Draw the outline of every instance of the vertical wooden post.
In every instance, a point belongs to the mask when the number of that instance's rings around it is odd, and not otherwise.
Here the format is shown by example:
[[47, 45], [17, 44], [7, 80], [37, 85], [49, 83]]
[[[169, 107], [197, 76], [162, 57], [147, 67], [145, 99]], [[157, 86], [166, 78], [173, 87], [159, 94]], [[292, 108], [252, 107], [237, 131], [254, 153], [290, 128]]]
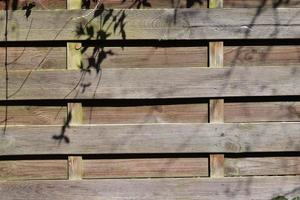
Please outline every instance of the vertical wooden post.
[[[210, 42], [209, 45], [209, 67], [218, 68], [223, 67], [223, 42], [219, 41], [215, 41], [217, 42]], [[223, 123], [224, 121], [224, 99], [210, 99], [209, 102], [209, 122], [212, 123]], [[211, 154], [210, 157], [210, 176], [215, 178], [220, 177], [224, 177], [224, 154]], [[209, 0], [209, 8], [222, 8], [223, 6], [223, 0]]]
[[[80, 51], [81, 43], [67, 43], [67, 69], [74, 70], [79, 70], [79, 69], [81, 62], [81, 53]], [[82, 157], [80, 156], [69, 156], [68, 159], [68, 176], [70, 180], [78, 180], [82, 179], [83, 171]], [[82, 104], [80, 103], [68, 103], [67, 108], [68, 115], [71, 119], [70, 121], [70, 125], [75, 125], [82, 124], [83, 122], [83, 117]], [[81, 0], [67, 0], [67, 9], [81, 9]]]

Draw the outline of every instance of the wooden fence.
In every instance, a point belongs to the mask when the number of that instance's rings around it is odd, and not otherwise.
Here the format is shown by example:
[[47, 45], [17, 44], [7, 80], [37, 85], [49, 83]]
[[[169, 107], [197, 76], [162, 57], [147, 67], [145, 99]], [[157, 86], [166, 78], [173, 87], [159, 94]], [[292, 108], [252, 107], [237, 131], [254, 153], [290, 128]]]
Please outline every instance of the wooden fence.
[[26, 1], [8, 0], [0, 2], [0, 115], [1, 124], [0, 145], [0, 198], [6, 200], [27, 199], [60, 200], [87, 199], [132, 199], [136, 200], [179, 199], [251, 199], [260, 200], [283, 199], [300, 199], [300, 67], [300, 2], [296, 0], [200, 0], [106, 0], [102, 1], [60, 0], [46, 0]]

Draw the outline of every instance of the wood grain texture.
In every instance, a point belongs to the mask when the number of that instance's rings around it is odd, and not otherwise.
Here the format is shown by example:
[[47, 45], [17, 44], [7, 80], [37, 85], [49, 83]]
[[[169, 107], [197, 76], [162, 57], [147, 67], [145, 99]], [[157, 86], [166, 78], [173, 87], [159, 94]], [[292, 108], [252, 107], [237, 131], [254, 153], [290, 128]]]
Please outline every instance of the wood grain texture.
[[245, 176], [264, 175], [262, 176], [269, 175], [300, 175], [300, 157], [253, 157], [249, 158], [225, 158], [225, 172], [226, 176]]
[[225, 46], [224, 49], [224, 66], [233, 66], [231, 67], [238, 66], [299, 66], [300, 60], [300, 46], [276, 46], [270, 46]]
[[90, 179], [97, 178], [116, 178], [159, 177], [187, 177], [208, 176], [208, 158], [145, 158], [143, 159], [110, 159], [84, 160], [84, 178]]
[[[89, 47], [83, 54], [82, 59], [83, 67], [88, 67], [89, 63], [88, 61], [93, 58], [98, 59], [97, 55], [104, 55], [105, 57], [100, 64], [100, 68], [157, 68], [180, 67], [207, 67], [207, 47], [122, 47], [105, 47], [102, 49], [98, 47]], [[98, 54], [93, 55], [94, 50]]]
[[[35, 5], [32, 9], [44, 10], [55, 9], [65, 9], [66, 7], [66, 0], [34, 0], [30, 1], [36, 3], [35, 4]], [[28, 0], [8, 0], [9, 9], [18, 10], [22, 10], [25, 5], [26, 7], [26, 3], [29, 2]], [[0, 1], [0, 10], [5, 9], [5, 0], [1, 0], [3, 1]]]
[[288, 0], [284, 1], [280, 0], [223, 0], [224, 2], [224, 7], [229, 8], [257, 8], [276, 7], [274, 8], [281, 7], [292, 7], [290, 8], [300, 7], [300, 2], [297, 0]]
[[[109, 10], [102, 12], [102, 17], [96, 17], [87, 24], [87, 19], [79, 18], [91, 11], [65, 11], [61, 10], [49, 11], [33, 11], [28, 19], [24, 15], [24, 11], [17, 11], [9, 13], [8, 32], [8, 41], [26, 41], [57, 40], [93, 40], [98, 39], [106, 40], [143, 39], [166, 40], [199, 39], [214, 39], [218, 40], [233, 39], [295, 39], [300, 37], [300, 30], [298, 9], [265, 9], [260, 12], [255, 9], [205, 9], [201, 10], [193, 9], [158, 9], [136, 10], [114, 10], [111, 14]], [[0, 24], [4, 24], [5, 18], [3, 10], [0, 14]], [[4, 40], [4, 26], [1, 26], [0, 33], [1, 37], [0, 40]], [[105, 17], [109, 19], [103, 25], [99, 20]], [[113, 16], [117, 16], [118, 23], [112, 22]]]
[[189, 200], [213, 200], [217, 199], [234, 200], [240, 200], [249, 199], [262, 200], [271, 199], [280, 196], [285, 196], [290, 199], [300, 195], [299, 187], [300, 181], [300, 176], [289, 176], [285, 177], [264, 177], [242, 178], [221, 178], [215, 179], [199, 178], [159, 179], [118, 179], [71, 181], [50, 181], [0, 182], [1, 196], [6, 200], [11, 200], [22, 199], [26, 194], [26, 199], [31, 200], [41, 199], [48, 200], [59, 200], [63, 199], [68, 200], [90, 200], [103, 199], [110, 200], [114, 199], [149, 200], [157, 199], [158, 200], [184, 199]]
[[[66, 69], [66, 49], [61, 47], [8, 47], [7, 51], [8, 59], [8, 66], [7, 64], [9, 70], [31, 70], [52, 69]], [[5, 54], [5, 48], [0, 47], [0, 70], [4, 70]]]
[[67, 161], [65, 160], [15, 160], [17, 161], [8, 160], [2, 161], [4, 160], [0, 161], [0, 180], [27, 180], [40, 179], [38, 180], [45, 179], [67, 179]]
[[68, 176], [69, 180], [81, 180], [83, 175], [83, 164], [82, 157], [80, 156], [68, 156]]
[[[206, 8], [207, 4], [206, 0], [195, 1], [185, 0], [177, 0], [173, 1], [167, 0], [146, 0], [144, 4], [140, 4], [140, 6], [137, 2], [130, 0], [124, 0], [126, 1], [118, 0], [103, 0], [102, 2], [106, 8], [124, 8], [122, 9], [133, 8], [145, 9], [156, 8], [191, 8], [189, 7], [196, 8]], [[37, 10], [61, 9], [65, 9], [66, 7], [66, 0], [34, 0], [36, 6], [32, 9]], [[93, 0], [86, 0], [87, 3], [83, 5], [83, 8], [94, 8], [96, 4]], [[26, 4], [24, 0], [19, 0], [17, 5], [13, 7], [17, 9], [22, 9], [22, 7]], [[5, 3], [2, 1], [0, 1], [0, 10], [5, 8]], [[10, 1], [9, 4], [10, 9], [12, 9], [12, 1]]]
[[241, 103], [225, 103], [225, 122], [251, 122], [284, 121], [300, 121], [300, 102], [243, 102]]
[[[299, 151], [300, 147], [298, 142], [300, 138], [298, 133], [299, 129], [299, 123], [276, 123], [242, 124], [233, 123], [235, 124], [163, 124], [141, 125], [110, 125], [88, 126], [78, 126], [64, 129], [58, 126], [7, 127], [5, 135], [1, 135], [0, 151], [0, 155], [56, 154], [102, 154], [151, 153], [193, 153], [197, 152], [208, 153], [216, 153], [259, 152]], [[59, 139], [61, 135], [68, 138], [68, 142], [63, 138]]]
[[0, 106], [0, 124], [4, 126], [6, 120], [7, 125], [61, 125], [66, 117], [66, 107], [50, 106], [7, 106], [7, 114], [6, 111], [6, 106], [1, 105], [3, 106]]
[[203, 103], [198, 104], [184, 104], [166, 105], [132, 106], [120, 107], [122, 106], [110, 107], [107, 106], [103, 107], [83, 107], [84, 117], [84, 124], [125, 124], [164, 123], [204, 123], [208, 122], [208, 113], [207, 104]]
[[224, 176], [224, 154], [210, 154], [210, 177], [215, 178], [225, 177]]
[[[100, 48], [97, 52], [101, 53], [102, 52], [106, 52], [106, 58], [104, 58], [99, 66], [102, 68], [156, 68], [181, 67], [207, 67], [207, 47], [165, 47], [167, 48], [159, 47], [105, 47], [101, 52]], [[66, 48], [62, 47], [8, 47], [8, 70], [29, 70], [52, 69], [66, 69], [67, 63], [66, 52]], [[93, 55], [93, 51], [98, 47], [89, 47], [82, 55], [82, 60], [83, 67], [89, 67], [89, 59], [93, 58], [97, 58], [97, 55]], [[4, 70], [4, 63], [5, 49], [0, 47], [0, 70]], [[76, 68], [80, 67], [80, 64], [72, 64]], [[287, 53], [293, 53], [292, 51]], [[183, 56], [186, 59], [182, 59]]]
[[[246, 96], [267, 96], [290, 95], [298, 95], [300, 92], [300, 88], [296, 86], [300, 84], [300, 71], [298, 67], [269, 67], [265, 68], [255, 67], [236, 67], [232, 68], [181, 68], [113, 69], [103, 69], [101, 73], [91, 72], [63, 70], [59, 71], [34, 71], [32, 72], [20, 71], [9, 72], [8, 88], [9, 100], [28, 99], [126, 99], [147, 98], [145, 99], [158, 98], [217, 97], [221, 98], [225, 97]], [[0, 73], [0, 99], [5, 101], [5, 73]]]

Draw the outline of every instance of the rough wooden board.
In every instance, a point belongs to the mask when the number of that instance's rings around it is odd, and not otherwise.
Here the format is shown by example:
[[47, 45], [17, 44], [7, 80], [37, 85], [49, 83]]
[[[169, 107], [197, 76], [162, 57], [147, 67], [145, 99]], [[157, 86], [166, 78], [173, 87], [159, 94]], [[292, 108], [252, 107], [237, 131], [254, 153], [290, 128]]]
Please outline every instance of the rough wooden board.
[[[141, 6], [140, 9], [155, 8], [184, 8], [188, 7], [199, 8], [206, 8], [207, 4], [206, 0], [195, 1], [183, 0], [177, 0], [173, 1], [167, 0], [147, 0], [146, 2], [150, 4], [145, 4], [145, 6]], [[66, 7], [66, 0], [33, 0], [36, 2], [36, 6], [32, 9], [44, 9], [42, 10], [49, 9], [65, 9]], [[104, 0], [102, 1], [106, 8], [138, 8], [138, 3], [134, 4], [134, 1], [130, 0], [125, 0], [123, 3], [122, 0]], [[89, 4], [85, 4], [84, 8], [89, 8], [93, 9], [96, 4], [93, 0], [89, 0], [86, 2], [90, 2], [90, 6], [85, 6]], [[17, 8], [20, 9], [25, 5], [23, 1], [25, 0], [20, 0], [20, 3], [19, 3]], [[1, 1], [0, 4], [0, 9], [4, 9], [5, 7], [5, 3]], [[10, 9], [11, 7], [11, 1], [10, 3]]]
[[[106, 57], [101, 63], [99, 67], [104, 68], [157, 68], [180, 67], [207, 67], [207, 47], [168, 47], [164, 48], [160, 47], [105, 47], [103, 52], [107, 52]], [[66, 48], [62, 47], [8, 47], [8, 66], [9, 70], [29, 70], [52, 69], [66, 69]], [[86, 52], [83, 53], [82, 57], [83, 67], [88, 67], [88, 58], [98, 58], [92, 54], [95, 47], [89, 47]], [[4, 63], [5, 49], [0, 47], [0, 70], [4, 70]], [[296, 54], [293, 52], [288, 51], [287, 53]], [[99, 48], [99, 53], [102, 51]], [[80, 66], [74, 65], [78, 68]], [[186, 59], [182, 59], [183, 56]]]
[[[112, 15], [118, 15], [119, 23], [111, 23], [113, 17], [106, 17], [109, 18], [100, 31], [100, 18], [110, 15], [108, 10], [104, 11], [101, 17], [96, 17], [86, 27], [86, 22], [80, 23], [80, 21], [88, 21], [79, 17], [91, 11], [65, 11], [61, 10], [49, 11], [32, 11], [31, 16], [27, 19], [24, 15], [24, 11], [16, 11], [13, 13], [9, 13], [8, 36], [9, 41], [71, 40], [92, 40], [96, 39], [99, 32], [98, 38], [109, 40], [115, 39], [119, 40], [130, 39], [144, 39], [167, 40], [192, 39], [216, 39], [220, 40], [229, 39], [283, 39], [300, 38], [299, 14], [297, 9], [286, 9], [265, 9], [258, 13], [256, 9], [205, 9], [201, 10], [193, 9], [158, 9], [136, 10], [114, 10]], [[0, 30], [1, 40], [4, 40], [4, 25]], [[4, 23], [4, 12], [0, 12], [1, 24]]]
[[151, 200], [155, 199], [160, 200], [187, 199], [185, 200], [213, 200], [217, 199], [234, 200], [243, 200], [247, 199], [266, 200], [274, 198], [278, 196], [285, 196], [289, 199], [300, 195], [300, 177], [294, 176], [288, 177], [266, 177], [244, 178], [220, 178], [216, 179], [198, 178], [164, 179], [117, 179], [95, 180], [73, 181], [50, 181], [0, 182], [1, 196], [6, 200], [11, 200], [22, 199], [25, 195], [28, 200], [44, 199], [42, 200], [59, 200], [63, 199], [68, 200], [90, 200], [103, 199], [110, 200], [114, 199]]
[[261, 122], [266, 121], [264, 122], [271, 121], [300, 121], [300, 102], [243, 102], [241, 103], [225, 103], [225, 122]]
[[[66, 7], [66, 0], [33, 0], [31, 1], [35, 3], [35, 7], [31, 8], [34, 9], [44, 10], [53, 9], [65, 9]], [[9, 9], [19, 9], [21, 10], [25, 5], [26, 7], [26, 1], [29, 2], [26, 0], [8, 0]], [[1, 0], [3, 1], [0, 1], [0, 10], [5, 9], [5, 0]]]
[[64, 129], [56, 126], [14, 127], [7, 127], [5, 135], [1, 135], [0, 151], [0, 155], [56, 154], [109, 154], [113, 153], [117, 154], [136, 153], [193, 153], [197, 152], [208, 153], [264, 152], [293, 151], [300, 151], [299, 141], [300, 140], [299, 131], [300, 123], [276, 123], [242, 124], [233, 123], [235, 124], [169, 124], [135, 125], [112, 125], [90, 126], [81, 126]]
[[[61, 47], [9, 47], [7, 52], [8, 58], [7, 63], [8, 61], [8, 70], [29, 70], [52, 69], [66, 69], [66, 49]], [[5, 54], [5, 48], [0, 47], [0, 70], [4, 70]]]
[[248, 158], [225, 158], [225, 176], [239, 176], [268, 175], [300, 175], [300, 157], [252, 157]]
[[207, 104], [198, 103], [200, 104], [181, 104], [169, 105], [129, 106], [123, 107], [119, 106], [115, 107], [84, 107], [84, 123], [87, 124], [135, 124], [142, 123], [140, 124], [149, 123], [207, 123], [208, 113]]
[[2, 105], [1, 107], [0, 105], [0, 124], [4, 126], [6, 120], [7, 125], [61, 125], [66, 117], [66, 107], [51, 106], [8, 106], [7, 109], [7, 116], [6, 113], [6, 106]]
[[44, 179], [67, 179], [67, 161], [65, 160], [19, 160], [15, 161], [9, 160], [3, 160], [1, 161], [0, 162], [0, 180], [21, 180]]
[[119, 178], [150, 177], [187, 177], [208, 176], [208, 158], [147, 158], [139, 159], [99, 159], [95, 160], [93, 159], [83, 160], [85, 169], [83, 178], [91, 179], [92, 178]]
[[[28, 99], [106, 99], [165, 98], [212, 97], [260, 96], [298, 95], [300, 92], [300, 88], [296, 86], [300, 84], [300, 67], [270, 67], [266, 68], [254, 67], [235, 67], [233, 68], [181, 68], [123, 69], [104, 69], [97, 74], [94, 72], [80, 72], [67, 70], [55, 71], [35, 71], [31, 72], [25, 71], [15, 72], [9, 72], [8, 88], [9, 100]], [[0, 73], [0, 99], [4, 101], [6, 92], [5, 81], [5, 73]]]
[[[97, 55], [93, 57], [93, 51], [95, 50], [101, 54], [107, 56], [103, 60], [100, 65], [101, 68], [129, 68], [127, 67], [136, 68], [157, 68], [180, 67], [207, 67], [207, 47], [142, 47], [106, 47], [102, 49], [98, 47], [89, 47], [83, 55], [83, 67], [88, 67], [88, 58], [98, 58]], [[177, 43], [172, 43], [175, 45]]]
[[300, 60], [300, 46], [277, 46], [272, 45], [273, 46], [224, 46], [224, 65], [227, 66], [299, 66]]
[[83, 171], [83, 164], [82, 157], [80, 156], [69, 156], [68, 159], [68, 176], [69, 180], [80, 180], [82, 179]]
[[224, 154], [210, 154], [210, 177], [215, 178], [225, 177], [224, 176]]
[[285, 1], [279, 0], [224, 0], [224, 7], [233, 8], [251, 8], [270, 7], [292, 7], [290, 8], [300, 7], [300, 2], [297, 0], [283, 0]]

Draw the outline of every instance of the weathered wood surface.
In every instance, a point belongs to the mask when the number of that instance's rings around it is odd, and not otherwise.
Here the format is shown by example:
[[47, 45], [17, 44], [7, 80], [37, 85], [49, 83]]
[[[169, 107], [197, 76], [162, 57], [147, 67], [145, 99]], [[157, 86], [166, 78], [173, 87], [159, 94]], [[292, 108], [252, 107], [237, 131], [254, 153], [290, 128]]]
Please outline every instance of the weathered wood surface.
[[268, 46], [224, 46], [224, 66], [299, 66], [300, 60], [299, 53], [300, 55], [300, 46], [281, 46], [272, 45]]
[[11, 160], [3, 160], [1, 161], [0, 162], [0, 180], [18, 180], [49, 179], [67, 179], [67, 161], [65, 160], [19, 160], [15, 161]]
[[242, 176], [265, 175], [300, 175], [300, 157], [251, 157], [247, 158], [225, 158], [225, 176]]
[[104, 199], [108, 200], [113, 199], [151, 200], [155, 199], [160, 200], [182, 199], [191, 200], [213, 200], [217, 199], [234, 200], [243, 200], [248, 199], [263, 200], [272, 199], [279, 196], [285, 196], [289, 199], [296, 197], [300, 195], [300, 177], [289, 176], [287, 177], [270, 177], [236, 178], [221, 178], [215, 179], [199, 178], [159, 179], [118, 179], [71, 181], [31, 181], [21, 182], [17, 181], [11, 182], [0, 182], [0, 191], [1, 197], [7, 200], [23, 199], [25, 195], [28, 200], [44, 199], [42, 200], [59, 200], [63, 199], [68, 200], [89, 200]]
[[187, 177], [208, 176], [208, 158], [140, 158], [136, 159], [98, 159], [96, 160], [92, 159], [84, 160], [84, 173], [83, 178], [91, 179], [92, 178], [117, 178], [152, 177]]
[[[66, 69], [66, 49], [61, 47], [7, 47], [7, 56], [8, 56], [7, 60], [8, 64], [7, 66], [9, 70], [30, 70], [53, 69]], [[0, 47], [0, 70], [4, 70], [5, 55], [6, 53], [5, 48]]]
[[[47, 10], [48, 9], [65, 9], [66, 7], [66, 0], [35, 0], [31, 1], [23, 0], [7, 0], [8, 4], [8, 8], [14, 10], [19, 9], [17, 10], [22, 10], [25, 5], [26, 7], [26, 3], [30, 2], [28, 3], [34, 2], [35, 6], [31, 9]], [[4, 1], [0, 1], [0, 10], [5, 9], [5, 4], [6, 0], [2, 0]]]
[[[205, 0], [196, 1], [184, 0], [177, 0], [173, 1], [167, 0], [146, 0], [144, 4], [139, 4], [138, 1], [126, 0], [125, 1], [119, 0], [102, 0], [102, 1], [106, 8], [124, 8], [122, 9], [131, 8], [147, 9], [150, 8], [185, 8], [189, 7], [198, 8], [206, 8], [207, 6], [207, 1]], [[35, 4], [34, 10], [37, 9], [43, 9], [41, 10], [50, 9], [65, 9], [66, 7], [66, 0], [34, 0]], [[9, 7], [11, 10], [14, 6], [15, 9], [22, 9], [23, 6], [26, 5], [25, 0], [19, 0], [17, 5], [13, 6], [13, 1], [9, 1]], [[96, 4], [97, 3], [92, 0], [87, 0], [85, 4], [83, 4], [83, 8], [89, 8], [93, 9]], [[2, 1], [0, 1], [0, 9], [5, 9], [5, 3]]]
[[[25, 41], [56, 40], [92, 40], [99, 39], [103, 40], [146, 39], [162, 40], [197, 39], [217, 39], [221, 40], [228, 39], [287, 39], [300, 37], [300, 30], [298, 9], [285, 9], [267, 9], [257, 12], [257, 9], [206, 9], [202, 10], [192, 9], [164, 9], [130, 10], [114, 10], [111, 15], [109, 10], [105, 10], [99, 18], [100, 12], [96, 13], [92, 20], [82, 19], [81, 16], [90, 12], [89, 10], [85, 11], [65, 11], [61, 10], [49, 11], [33, 11], [27, 19], [24, 15], [24, 11], [17, 11], [9, 13], [8, 32], [8, 41]], [[0, 24], [2, 24], [0, 31], [0, 40], [4, 41], [5, 19], [5, 11], [0, 12]], [[117, 22], [112, 22], [113, 16], [117, 16]], [[104, 18], [106, 19], [105, 24], [98, 21]]]
[[233, 8], [233, 7], [238, 8], [260, 8], [271, 7], [275, 8], [280, 7], [289, 7], [293, 8], [296, 7], [300, 7], [300, 2], [297, 0], [223, 0], [224, 2], [224, 7]]
[[[82, 55], [82, 62], [84, 67], [90, 66], [88, 60], [93, 58], [98, 59], [97, 55], [93, 55], [94, 50], [100, 54], [103, 53], [107, 57], [101, 61], [100, 68], [148, 68], [146, 67], [155, 68], [180, 67], [207, 67], [207, 47], [168, 47], [164, 48], [160, 47], [106, 47], [102, 49], [95, 47], [89, 47]], [[60, 47], [8, 47], [8, 70], [29, 70], [52, 69], [66, 69], [66, 48]], [[5, 52], [5, 48], [0, 48], [0, 70], [4, 70]], [[73, 67], [80, 67], [80, 64]], [[77, 51], [81, 52], [82, 48]], [[182, 59], [183, 56], [186, 59]]]
[[165, 105], [152, 105], [140, 106], [136, 105], [130, 106], [118, 106], [112, 107], [108, 106], [102, 107], [104, 106], [83, 107], [84, 118], [84, 124], [128, 124], [151, 123], [204, 123], [208, 122], [208, 113], [207, 104], [203, 103], [188, 104], [184, 103], [183, 104]]
[[261, 122], [266, 121], [264, 122], [273, 121], [300, 121], [300, 102], [243, 102], [241, 103], [225, 103], [225, 122]]
[[59, 125], [63, 124], [64, 118], [66, 118], [67, 117], [66, 112], [66, 107], [52, 106], [7, 106], [1, 105], [0, 108], [0, 124], [3, 125], [6, 123], [8, 125]]
[[64, 128], [56, 126], [10, 127], [6, 127], [6, 133], [1, 136], [0, 151], [0, 155], [56, 154], [105, 154], [118, 153], [122, 154], [127, 153], [189, 153], [200, 152], [204, 153], [249, 152], [267, 152], [290, 151], [300, 151], [299, 141], [300, 137], [298, 133], [300, 127], [299, 123], [280, 123], [246, 124], [235, 124], [162, 124], [140, 125], [110, 125], [88, 126], [81, 126], [69, 128]]
[[[153, 98], [177, 98], [200, 97], [213, 97], [260, 96], [297, 95], [300, 93], [300, 88], [296, 86], [300, 85], [300, 68], [296, 67], [270, 67], [266, 68], [252, 67], [236, 67], [232, 68], [222, 68], [218, 69], [214, 68], [181, 68], [113, 69], [104, 69], [97, 74], [91, 70], [93, 72], [63, 70], [59, 71], [20, 71], [9, 72], [8, 89], [9, 100], [28, 99], [125, 99], [144, 98], [148, 99]], [[5, 77], [5, 73], [0, 73], [0, 99], [5, 101], [6, 88]]]

